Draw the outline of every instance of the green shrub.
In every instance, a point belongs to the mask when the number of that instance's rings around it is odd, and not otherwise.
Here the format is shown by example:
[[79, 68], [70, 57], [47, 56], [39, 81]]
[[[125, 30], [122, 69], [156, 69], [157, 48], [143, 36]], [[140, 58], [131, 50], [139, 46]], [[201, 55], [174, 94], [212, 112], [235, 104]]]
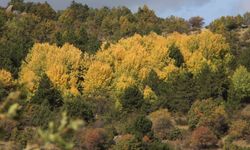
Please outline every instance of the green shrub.
[[87, 102], [80, 98], [72, 98], [74, 99], [66, 100], [63, 107], [66, 112], [68, 112], [68, 114], [70, 117], [77, 118], [81, 118], [88, 122], [89, 121], [91, 121], [94, 117], [94, 115], [91, 109], [92, 107]]
[[182, 131], [180, 129], [176, 128], [174, 129], [172, 129], [167, 136], [168, 139], [171, 140], [175, 140], [183, 138], [182, 137]]
[[145, 116], [140, 116], [138, 117], [137, 117], [133, 124], [131, 129], [130, 129], [132, 133], [133, 133], [137, 136], [135, 137], [141, 138], [145, 135], [151, 131], [152, 126], [152, 122]]
[[59, 107], [63, 105], [63, 99], [60, 93], [53, 85], [49, 78], [44, 74], [41, 78], [41, 80], [38, 88], [35, 94], [31, 99], [31, 102], [37, 104], [47, 104], [50, 108], [52, 110]]
[[57, 120], [57, 113], [59, 112], [53, 111], [51, 110], [49, 106], [45, 104], [41, 105], [33, 104], [25, 104], [27, 105], [23, 110], [22, 117], [24, 118], [21, 121], [26, 125], [36, 126], [43, 127], [47, 127], [48, 123], [53, 120]]
[[124, 92], [120, 97], [121, 102], [122, 106], [125, 110], [130, 111], [141, 107], [143, 103], [143, 95], [141, 91], [136, 87], [133, 86], [131, 87], [126, 88]]

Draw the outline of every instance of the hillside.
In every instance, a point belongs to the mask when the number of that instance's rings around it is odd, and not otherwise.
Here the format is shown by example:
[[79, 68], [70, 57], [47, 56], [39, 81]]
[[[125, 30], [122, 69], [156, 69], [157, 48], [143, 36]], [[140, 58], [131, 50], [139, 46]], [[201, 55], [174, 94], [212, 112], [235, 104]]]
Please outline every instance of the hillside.
[[227, 150], [250, 149], [250, 13], [236, 16], [222, 16], [204, 27], [203, 17], [195, 16], [188, 20], [173, 16], [166, 18], [160, 18], [147, 6], [140, 7], [137, 12], [133, 13], [126, 7], [103, 8], [97, 9], [73, 1], [67, 9], [56, 12], [47, 2], [43, 3], [24, 2], [20, 0], [11, 0], [7, 8], [0, 8], [0, 149], [7, 150], [35, 150], [39, 149], [58, 150], [70, 149], [79, 150], [178, 150], [223, 149]]

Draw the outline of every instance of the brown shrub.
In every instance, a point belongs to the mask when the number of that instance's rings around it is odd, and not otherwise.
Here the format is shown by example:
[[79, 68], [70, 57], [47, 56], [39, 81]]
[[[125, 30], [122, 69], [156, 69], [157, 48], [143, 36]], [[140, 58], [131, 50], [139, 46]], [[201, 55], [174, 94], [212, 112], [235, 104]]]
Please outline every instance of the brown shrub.
[[107, 134], [105, 130], [101, 128], [96, 128], [94, 129], [88, 129], [85, 131], [84, 140], [84, 147], [89, 150], [92, 150], [105, 149], [105, 148], [107, 145], [107, 140], [108, 142], [107, 138], [108, 140]]
[[232, 123], [230, 127], [229, 134], [229, 135], [234, 138], [246, 138], [249, 134], [250, 136], [250, 125], [247, 121], [243, 120], [237, 120], [233, 122]]
[[3, 139], [8, 139], [10, 136], [13, 129], [16, 128], [17, 124], [17, 122], [11, 119], [6, 118], [2, 118], [1, 120], [0, 118], [0, 137], [5, 138]]
[[247, 105], [241, 112], [242, 117], [246, 119], [250, 119], [250, 105]]
[[191, 138], [191, 143], [192, 147], [199, 149], [204, 148], [208, 148], [216, 146], [216, 145], [218, 141], [217, 137], [215, 135], [209, 128], [203, 126], [196, 128], [193, 132]]

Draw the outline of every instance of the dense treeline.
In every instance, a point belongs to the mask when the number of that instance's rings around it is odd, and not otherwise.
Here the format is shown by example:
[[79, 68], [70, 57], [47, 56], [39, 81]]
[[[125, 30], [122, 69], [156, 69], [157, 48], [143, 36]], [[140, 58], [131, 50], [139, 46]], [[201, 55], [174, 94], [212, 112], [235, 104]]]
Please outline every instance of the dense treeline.
[[106, 7], [95, 9], [73, 1], [67, 9], [60, 11], [54, 11], [48, 3], [34, 3], [21, 0], [11, 0], [7, 9], [0, 8], [0, 135], [0, 149], [83, 149], [94, 150], [98, 149], [127, 150], [140, 149], [144, 150], [201, 149], [246, 149], [250, 147], [250, 57], [250, 13], [246, 13], [242, 16], [228, 16], [217, 19], [204, 28], [203, 17], [193, 17], [188, 20], [172, 16], [165, 19], [156, 16], [154, 12], [146, 6], [139, 8], [137, 12], [133, 13], [126, 7], [111, 8]]

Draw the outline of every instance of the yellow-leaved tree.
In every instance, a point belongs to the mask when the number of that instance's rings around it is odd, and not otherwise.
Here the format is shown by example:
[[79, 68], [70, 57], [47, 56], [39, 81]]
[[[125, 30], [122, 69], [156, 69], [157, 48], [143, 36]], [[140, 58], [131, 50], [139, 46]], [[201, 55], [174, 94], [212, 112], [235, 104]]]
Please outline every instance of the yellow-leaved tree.
[[226, 42], [226, 39], [221, 35], [212, 33], [211, 31], [207, 30], [203, 30], [200, 34], [186, 35], [175, 33], [166, 38], [170, 41], [171, 41], [176, 44], [179, 48], [184, 59], [185, 64], [187, 69], [194, 74], [197, 74], [201, 72], [204, 67], [209, 66], [213, 71], [217, 71], [222, 64], [224, 66], [229, 64], [233, 57], [230, 53], [229, 46]]
[[46, 74], [53, 85], [60, 90], [63, 96], [70, 95], [80, 95], [83, 91], [83, 75], [87, 66], [91, 63], [91, 58], [88, 54], [83, 54], [80, 50], [69, 44], [65, 44], [63, 47], [58, 47], [54, 45], [44, 44], [35, 44], [28, 55], [23, 63], [21, 68], [19, 82], [24, 85], [30, 95], [34, 94], [38, 87], [40, 81], [43, 74]]

